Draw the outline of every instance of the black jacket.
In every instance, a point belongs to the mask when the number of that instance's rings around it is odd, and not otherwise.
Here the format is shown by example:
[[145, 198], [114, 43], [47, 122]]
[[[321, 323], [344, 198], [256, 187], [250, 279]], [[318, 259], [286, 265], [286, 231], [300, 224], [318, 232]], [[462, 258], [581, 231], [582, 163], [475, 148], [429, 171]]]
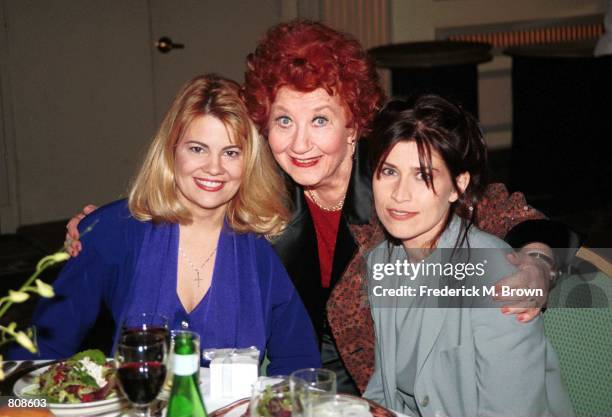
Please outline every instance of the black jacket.
[[354, 224], [367, 224], [372, 216], [372, 198], [371, 175], [367, 159], [367, 142], [363, 140], [358, 142], [354, 158], [354, 162], [338, 232], [332, 270], [330, 288], [323, 288], [321, 284], [321, 275], [318, 254], [317, 240], [314, 226], [302, 188], [289, 179], [288, 183], [293, 205], [293, 217], [283, 234], [272, 243], [286, 268], [306, 307], [318, 336], [322, 334], [325, 324], [325, 307], [328, 297], [357, 250], [357, 245], [347, 226]]

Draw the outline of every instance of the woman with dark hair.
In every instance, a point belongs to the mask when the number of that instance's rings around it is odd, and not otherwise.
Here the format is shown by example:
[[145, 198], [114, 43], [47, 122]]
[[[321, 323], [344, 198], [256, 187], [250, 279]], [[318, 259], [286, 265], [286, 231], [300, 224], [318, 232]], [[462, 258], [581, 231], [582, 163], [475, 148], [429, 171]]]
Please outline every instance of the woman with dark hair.
[[[367, 162], [366, 143], [359, 139], [368, 135], [372, 121], [384, 99], [375, 67], [357, 40], [320, 23], [297, 20], [272, 27], [248, 57], [243, 96], [251, 117], [266, 138], [275, 159], [286, 174], [291, 199], [292, 217], [286, 228], [273, 244], [305, 304], [319, 337], [324, 366], [337, 372], [339, 391], [356, 393], [364, 390], [372, 372], [374, 361], [374, 336], [367, 297], [363, 290], [363, 253], [385, 238], [377, 229], [377, 222], [372, 210], [371, 174]], [[504, 187], [499, 184], [489, 188], [479, 207], [476, 224], [502, 237], [513, 227], [526, 220], [541, 219], [542, 215], [528, 206], [520, 193], [509, 197]], [[549, 267], [540, 260], [520, 257], [521, 269], [507, 280], [508, 285], [548, 288]], [[511, 311], [525, 322], [539, 314], [539, 308], [527, 309], [524, 304]], [[68, 224], [71, 239], [79, 238], [75, 226], [83, 215], [78, 215]], [[540, 241], [541, 237], [526, 236], [524, 242]], [[73, 254], [81, 245], [75, 242]]]
[[[388, 104], [375, 121], [372, 135], [373, 189], [375, 210], [389, 238], [368, 253], [369, 295], [376, 335], [376, 367], [364, 396], [402, 413], [417, 416], [571, 416], [573, 411], [560, 377], [559, 363], [555, 352], [544, 336], [543, 320], [539, 316], [528, 324], [521, 324], [502, 314], [474, 293], [458, 291], [451, 301], [452, 308], [439, 308], [449, 302], [424, 290], [463, 289], [475, 283], [481, 289], [514, 272], [514, 268], [504, 257], [510, 248], [504, 241], [473, 226], [474, 210], [462, 210], [465, 206], [472, 207], [483, 193], [486, 168], [486, 147], [476, 121], [460, 108], [437, 96], [429, 95], [410, 101], [395, 101]], [[464, 266], [466, 258], [471, 265], [482, 268], [483, 274], [453, 286], [454, 277], [447, 281], [436, 265]], [[420, 272], [406, 280], [397, 272], [386, 275], [383, 280], [371, 274], [381, 266], [395, 263], [421, 265]], [[413, 288], [416, 296], [398, 297], [383, 294], [380, 287], [398, 289]]]

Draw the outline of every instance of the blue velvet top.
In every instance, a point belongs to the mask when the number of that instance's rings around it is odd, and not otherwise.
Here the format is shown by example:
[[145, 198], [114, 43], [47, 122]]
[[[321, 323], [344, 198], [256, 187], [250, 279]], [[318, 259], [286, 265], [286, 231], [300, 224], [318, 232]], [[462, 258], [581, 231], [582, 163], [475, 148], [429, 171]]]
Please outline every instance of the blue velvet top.
[[[65, 358], [77, 352], [84, 337], [94, 324], [103, 302], [107, 305], [116, 323], [121, 323], [124, 316], [141, 312], [155, 312], [168, 316], [171, 328], [179, 329], [186, 326], [200, 334], [202, 348], [257, 347], [263, 355], [266, 350], [269, 358], [268, 374], [288, 374], [297, 368], [320, 367], [320, 357], [312, 325], [301, 301], [282, 264], [268, 242], [263, 238], [251, 233], [243, 234], [235, 233], [226, 223], [221, 231], [210, 289], [201, 301], [190, 313], [186, 312], [177, 295], [177, 263], [179, 228], [177, 224], [156, 224], [136, 220], [130, 215], [125, 199], [102, 207], [85, 218], [79, 225], [81, 233], [91, 224], [94, 228], [82, 237], [83, 250], [78, 256], [68, 261], [54, 285], [56, 297], [39, 301], [32, 322], [37, 327], [40, 358]], [[21, 348], [12, 347], [7, 354], [13, 358], [24, 358], [32, 356]]]

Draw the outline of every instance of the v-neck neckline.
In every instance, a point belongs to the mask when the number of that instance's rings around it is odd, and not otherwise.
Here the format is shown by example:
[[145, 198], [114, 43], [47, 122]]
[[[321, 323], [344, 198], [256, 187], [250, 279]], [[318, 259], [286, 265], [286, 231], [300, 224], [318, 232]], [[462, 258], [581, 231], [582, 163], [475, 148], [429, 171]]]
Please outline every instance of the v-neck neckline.
[[176, 236], [177, 236], [175, 244], [176, 262], [173, 287], [175, 296], [182, 311], [188, 318], [203, 306], [209, 295], [214, 288], [215, 282], [215, 278], [218, 274], [219, 249], [224, 233], [225, 221], [221, 228], [221, 229], [217, 243], [217, 247], [213, 267], [210, 284], [208, 289], [194, 307], [191, 311], [187, 311], [185, 306], [178, 293], [178, 275], [179, 257], [180, 233], [180, 225], [176, 224]]

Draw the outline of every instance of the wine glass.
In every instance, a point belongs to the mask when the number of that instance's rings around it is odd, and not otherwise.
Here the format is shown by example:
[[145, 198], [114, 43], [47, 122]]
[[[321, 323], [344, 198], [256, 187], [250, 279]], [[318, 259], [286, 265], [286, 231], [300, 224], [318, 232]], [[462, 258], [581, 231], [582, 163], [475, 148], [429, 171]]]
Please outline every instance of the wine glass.
[[121, 336], [115, 352], [115, 364], [117, 371], [117, 378], [122, 391], [135, 409], [135, 415], [142, 417], [149, 417], [149, 406], [156, 399], [163, 385], [166, 375], [167, 346], [165, 339], [160, 339], [159, 335], [146, 331], [131, 331]]
[[121, 327], [121, 333], [122, 335], [130, 333], [147, 332], [165, 340], [167, 345], [167, 349], [169, 349], [170, 343], [170, 334], [168, 328], [168, 318], [164, 315], [151, 312], [145, 312], [131, 315], [124, 318]]
[[121, 321], [121, 335], [142, 332], [147, 332], [161, 339], [166, 341], [167, 356], [166, 365], [166, 378], [164, 386], [164, 393], [168, 395], [172, 382], [171, 361], [172, 350], [171, 335], [169, 329], [167, 316], [153, 312], [142, 312], [128, 315]]

